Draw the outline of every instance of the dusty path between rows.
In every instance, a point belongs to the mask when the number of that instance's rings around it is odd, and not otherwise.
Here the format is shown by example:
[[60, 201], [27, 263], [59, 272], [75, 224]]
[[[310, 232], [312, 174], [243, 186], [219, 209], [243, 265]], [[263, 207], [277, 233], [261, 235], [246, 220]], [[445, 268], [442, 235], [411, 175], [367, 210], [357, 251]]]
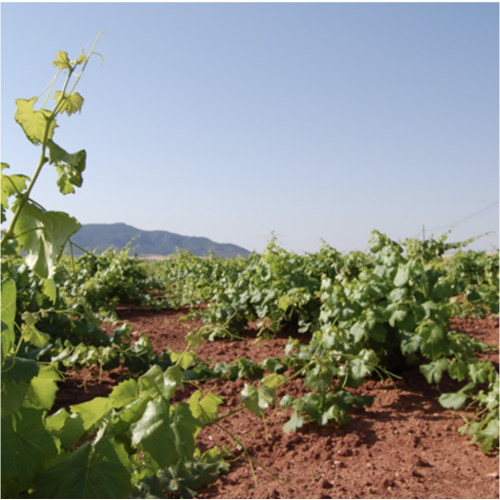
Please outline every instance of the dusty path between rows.
[[[442, 408], [437, 401], [441, 392], [455, 391], [460, 386], [445, 376], [439, 388], [431, 387], [416, 368], [403, 374], [403, 379], [395, 382], [396, 387], [375, 377], [354, 392], [375, 396], [373, 407], [353, 410], [351, 424], [341, 429], [332, 424], [322, 427], [315, 424], [306, 424], [296, 433], [286, 434], [282, 428], [292, 412], [279, 407], [274, 416], [267, 421], [267, 433], [262, 419], [245, 410], [223, 421], [223, 425], [233, 434], [239, 437], [253, 457], [280, 478], [279, 482], [261, 469], [256, 467], [257, 488], [248, 461], [221, 430], [212, 426], [201, 431], [198, 444], [202, 450], [217, 445], [227, 445], [235, 454], [230, 471], [215, 483], [198, 492], [198, 498], [499, 498], [498, 463], [497, 453], [483, 454], [479, 448], [456, 431], [464, 422], [458, 413]], [[192, 328], [203, 325], [200, 321], [178, 321], [188, 310], [155, 312], [133, 307], [121, 307], [118, 312], [121, 320], [128, 321], [138, 333], [148, 335], [158, 353], [169, 348], [182, 352], [186, 345], [184, 337]], [[211, 363], [235, 360], [244, 356], [259, 363], [269, 357], [282, 355], [289, 336], [306, 339], [291, 326], [286, 328], [274, 339], [255, 343], [255, 331], [250, 329], [245, 332], [246, 340], [229, 342], [225, 340], [206, 342], [197, 349], [200, 356]], [[120, 372], [105, 373], [101, 385], [91, 378], [92, 371], [84, 369], [78, 374], [69, 374], [61, 386], [56, 405], [66, 406], [109, 394]], [[498, 317], [480, 320], [454, 319], [451, 326], [454, 330], [474, 336], [490, 344], [498, 345]], [[238, 407], [243, 381], [231, 382], [214, 381], [206, 383], [224, 398], [221, 414]], [[278, 392], [278, 401], [286, 392], [296, 396], [303, 394], [302, 380], [296, 379]], [[189, 397], [191, 389], [187, 388], [176, 396], [177, 401]], [[488, 358], [498, 365], [498, 354], [487, 354]], [[85, 378], [87, 393], [79, 387]]]

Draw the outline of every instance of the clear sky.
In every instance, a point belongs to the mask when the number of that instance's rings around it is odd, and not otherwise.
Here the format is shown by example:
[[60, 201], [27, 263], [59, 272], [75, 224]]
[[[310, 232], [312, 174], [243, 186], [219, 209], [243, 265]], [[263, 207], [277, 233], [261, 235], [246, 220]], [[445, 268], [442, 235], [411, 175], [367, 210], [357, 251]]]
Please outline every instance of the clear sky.
[[458, 221], [450, 239], [456, 241], [494, 231], [471, 247], [490, 250], [498, 247], [499, 147], [499, 3], [217, 3], [1, 3], [1, 160], [10, 164], [12, 173], [34, 174], [40, 149], [28, 142], [14, 119], [15, 99], [38, 96], [57, 71], [51, 64], [60, 49], [74, 58], [91, 47], [100, 30], [105, 30], [96, 48], [105, 59], [92, 58], [77, 89], [85, 99], [81, 115], [61, 118], [53, 140], [69, 152], [86, 149], [88, 157], [83, 186], [76, 194], [64, 196], [57, 191], [55, 169], [47, 164], [32, 196], [48, 209], [66, 211], [85, 224], [124, 222], [144, 230], [164, 230], [190, 236], [204, 236], [221, 243], [232, 243], [261, 252], [272, 230], [287, 250], [317, 252], [321, 239], [340, 250], [366, 249], [371, 230], [376, 228], [396, 240], [421, 235], [424, 224], [427, 234], [440, 235]]

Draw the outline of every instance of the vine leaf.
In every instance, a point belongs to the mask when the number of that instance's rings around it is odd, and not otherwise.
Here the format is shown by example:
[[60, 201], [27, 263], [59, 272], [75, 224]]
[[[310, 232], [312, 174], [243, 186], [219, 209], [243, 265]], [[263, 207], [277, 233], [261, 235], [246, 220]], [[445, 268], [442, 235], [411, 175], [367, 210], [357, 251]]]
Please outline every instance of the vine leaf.
[[111, 401], [112, 407], [119, 408], [127, 405], [138, 399], [138, 391], [139, 385], [135, 379], [129, 379], [117, 385], [113, 390], [109, 397]]
[[70, 406], [71, 411], [79, 414], [83, 421], [83, 426], [86, 431], [103, 416], [106, 412], [112, 408], [112, 403], [109, 398], [99, 397], [93, 398], [93, 400]]
[[171, 417], [171, 423], [175, 438], [175, 444], [181, 460], [192, 459], [196, 445], [196, 436], [198, 432], [203, 426], [202, 422], [193, 416], [189, 406], [187, 403], [179, 403], [174, 407], [174, 411]]
[[1, 403], [1, 414], [2, 420], [6, 417], [15, 413], [22, 405], [26, 394], [29, 388], [29, 383], [25, 381], [15, 382], [2, 380]]
[[394, 279], [394, 285], [397, 287], [403, 287], [408, 282], [410, 274], [410, 264], [402, 265], [400, 264], [397, 271], [396, 275]]
[[49, 278], [51, 279], [44, 279], [43, 281], [43, 285], [42, 289], [45, 295], [51, 300], [53, 304], [55, 304], [57, 299], [57, 288], [54, 278]]
[[283, 427], [284, 431], [287, 433], [291, 432], [295, 432], [298, 428], [302, 427], [304, 423], [304, 418], [302, 414], [297, 411], [295, 411], [290, 419]]
[[95, 444], [86, 443], [73, 453], [69, 459], [47, 470], [38, 473], [35, 483], [35, 490], [39, 498], [51, 498], [55, 499], [64, 498], [129, 498], [132, 488], [131, 482], [130, 461], [123, 445], [107, 437], [103, 437]]
[[[34, 110], [33, 105], [37, 102], [38, 98], [34, 97], [28, 100], [24, 99], [17, 99], [15, 100], [17, 107], [15, 114], [15, 120], [20, 125], [28, 139], [31, 142], [36, 145], [43, 143], [48, 121], [51, 115], [50, 111], [45, 109], [39, 110]], [[55, 119], [52, 119], [48, 131], [47, 138], [51, 139], [57, 126]]]
[[257, 389], [253, 386], [249, 384], [246, 384], [242, 392], [241, 400], [245, 403], [245, 406], [257, 416], [262, 416], [269, 406], [272, 405], [276, 398], [276, 390], [266, 385], [262, 385]]
[[[62, 446], [66, 449], [70, 449], [74, 447], [85, 432], [84, 425], [82, 417], [79, 414], [75, 413], [66, 415], [64, 422], [64, 426], [61, 430], [57, 435], [61, 442]], [[52, 417], [49, 417], [48, 421]]]
[[439, 403], [445, 408], [451, 408], [457, 410], [464, 404], [468, 396], [460, 391], [456, 393], [443, 393], [439, 398]]
[[222, 397], [218, 396], [213, 393], [208, 394], [200, 401], [202, 395], [201, 391], [198, 390], [193, 393], [188, 402], [192, 415], [201, 421], [205, 424], [212, 422], [215, 418], [217, 414], [219, 406], [223, 401]]
[[445, 358], [441, 358], [428, 364], [420, 366], [420, 370], [427, 380], [430, 385], [432, 382], [439, 383], [441, 380], [443, 372], [448, 368], [449, 361]]
[[183, 380], [184, 376], [182, 370], [176, 366], [169, 367], [164, 373], [159, 365], [154, 365], [150, 370], [139, 379], [139, 381], [141, 392], [147, 392], [154, 389], [166, 399], [169, 400], [175, 393], [178, 387], [183, 388]]
[[10, 168], [8, 164], [2, 162], [1, 167], [2, 171], [1, 176], [1, 221], [2, 223], [6, 221], [5, 211], [9, 208], [8, 198], [16, 194], [20, 193], [26, 189], [26, 184], [30, 179], [29, 177], [21, 174], [7, 175], [3, 174], [4, 169]]
[[[66, 94], [63, 95], [63, 100], [62, 104], [59, 109], [60, 109], [61, 113], [65, 112], [69, 116], [74, 113], [80, 112], [84, 102], [84, 98], [78, 93], [75, 93], [70, 95]], [[54, 91], [54, 100], [58, 101], [61, 95], [61, 91]]]
[[2, 382], [7, 381], [19, 382], [23, 381], [28, 383], [39, 374], [39, 366], [36, 361], [32, 360], [33, 359], [14, 357], [16, 358], [9, 357], [6, 361], [2, 375]]
[[72, 154], [67, 153], [67, 152], [51, 140], [47, 140], [47, 144], [49, 149], [49, 162], [56, 167], [58, 174], [57, 184], [60, 191], [63, 195], [75, 192], [74, 186], [81, 187], [83, 182], [82, 172], [86, 169], [86, 150], [81, 150]]
[[52, 278], [55, 273], [56, 264], [63, 251], [68, 239], [80, 229], [81, 225], [72, 217], [62, 212], [45, 211], [31, 203], [26, 203], [16, 224], [17, 239], [26, 251], [25, 261], [29, 268], [33, 270], [42, 278]]
[[332, 374], [328, 368], [328, 367], [320, 364], [316, 364], [307, 374], [306, 379], [304, 385], [310, 388], [314, 391], [318, 393], [324, 393], [330, 386], [332, 382]]
[[44, 410], [29, 408], [24, 408], [10, 416], [2, 419], [1, 423], [2, 443], [2, 498], [15, 498], [19, 495], [12, 496], [13, 491], [19, 492], [28, 490], [31, 486], [35, 472], [43, 468], [44, 462], [57, 454], [57, 450], [53, 438], [45, 428], [43, 421]]
[[27, 392], [26, 397], [30, 406], [43, 408], [49, 411], [54, 403], [56, 397], [56, 393], [58, 389], [56, 382], [62, 380], [61, 376], [57, 372], [54, 367], [49, 365], [40, 367], [40, 371], [37, 377], [33, 378]]
[[24, 323], [22, 326], [23, 341], [24, 340], [31, 343], [37, 347], [43, 347], [50, 341], [50, 336], [38, 330], [35, 326], [38, 320], [38, 318], [35, 314], [25, 311], [22, 316]]
[[1, 363], [3, 368], [4, 363], [11, 348], [15, 341], [14, 323], [16, 312], [16, 302], [17, 294], [15, 281], [11, 280], [5, 280], [1, 285]]
[[176, 437], [170, 423], [170, 405], [169, 401], [160, 396], [158, 401], [150, 401], [147, 406], [145, 411], [140, 420], [131, 426], [132, 436], [132, 444], [136, 446], [140, 445], [143, 451], [148, 452], [155, 461], [161, 468], [165, 468], [176, 463], [180, 458], [177, 450], [175, 444]]
[[57, 67], [61, 70], [66, 69], [71, 69], [71, 66], [70, 61], [68, 57], [68, 53], [64, 51], [59, 51], [57, 55], [56, 56], [56, 60], [51, 63], [52, 65]]
[[17, 358], [8, 357], [5, 363], [2, 375], [1, 408], [1, 413], [2, 419], [7, 416], [16, 412], [22, 405], [26, 394], [29, 388], [31, 380], [39, 374], [39, 367], [35, 360], [15, 357]]
[[219, 469], [224, 467], [224, 460], [209, 463], [199, 460], [186, 462], [178, 462], [177, 464], [159, 472], [158, 477], [160, 482], [161, 494], [164, 495], [164, 491], [171, 493], [178, 493], [181, 498], [196, 498], [196, 490], [205, 485], [214, 483], [219, 478]]
[[112, 436], [117, 436], [129, 430], [130, 426], [141, 418], [145, 411], [148, 403], [152, 399], [147, 395], [142, 395], [140, 398], [130, 403], [115, 414], [112, 419], [111, 423], [107, 425], [106, 432]]

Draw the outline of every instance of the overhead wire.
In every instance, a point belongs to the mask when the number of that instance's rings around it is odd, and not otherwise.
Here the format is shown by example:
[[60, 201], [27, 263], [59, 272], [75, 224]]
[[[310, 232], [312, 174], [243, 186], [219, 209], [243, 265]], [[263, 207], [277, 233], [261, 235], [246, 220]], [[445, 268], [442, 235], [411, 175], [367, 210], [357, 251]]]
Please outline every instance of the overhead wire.
[[488, 206], [477, 212], [452, 223], [437, 227], [428, 229], [430, 231], [438, 230], [441, 229], [456, 225], [470, 219], [480, 215], [483, 215], [489, 211], [490, 211], [495, 207], [499, 205], [500, 201], [496, 201], [496, 202]]
[[[496, 202], [470, 215], [452, 223], [451, 223], [437, 227], [426, 229], [426, 231], [434, 231], [447, 228], [453, 226], [455, 226], [461, 223], [471, 219], [485, 214], [494, 209], [494, 208], [499, 206], [500, 200], [497, 200]], [[413, 238], [417, 237], [422, 233], [419, 231]]]

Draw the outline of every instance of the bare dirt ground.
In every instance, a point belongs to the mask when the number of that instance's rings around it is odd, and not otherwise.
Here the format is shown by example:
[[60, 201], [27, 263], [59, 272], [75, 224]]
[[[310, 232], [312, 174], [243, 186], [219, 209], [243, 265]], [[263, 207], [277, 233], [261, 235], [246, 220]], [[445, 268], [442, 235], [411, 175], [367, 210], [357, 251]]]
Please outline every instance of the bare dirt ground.
[[[484, 456], [479, 447], [457, 433], [457, 428], [464, 423], [459, 413], [442, 408], [437, 400], [441, 392], [452, 392], [460, 387], [455, 382], [445, 376], [439, 387], [429, 385], [417, 369], [402, 373], [403, 379], [391, 383], [374, 377], [353, 392], [375, 396], [373, 407], [352, 410], [352, 423], [341, 429], [333, 424], [321, 427], [314, 423], [305, 424], [298, 432], [287, 434], [281, 429], [293, 410], [267, 410], [265, 427], [263, 420], [244, 410], [222, 421], [225, 428], [240, 439], [251, 455], [281, 480], [276, 480], [259, 467], [255, 467], [257, 487], [248, 460], [225, 433], [214, 426], [203, 429], [198, 438], [201, 451], [215, 445], [227, 445], [235, 455], [230, 471], [215, 483], [199, 491], [197, 498], [479, 498], [499, 498], [499, 463], [496, 451]], [[137, 333], [148, 335], [158, 353], [169, 348], [182, 352], [186, 345], [184, 337], [192, 328], [203, 325], [200, 321], [179, 321], [189, 310], [155, 312], [133, 307], [119, 307], [120, 320], [128, 321]], [[288, 326], [272, 340], [255, 341], [255, 330], [244, 331], [245, 340], [232, 342], [225, 340], [206, 342], [196, 350], [210, 364], [223, 361], [231, 362], [244, 356], [257, 362], [273, 356], [280, 356], [290, 336], [308, 341], [307, 336], [298, 334], [294, 326]], [[77, 373], [69, 373], [58, 394], [56, 404], [60, 407], [107, 395], [123, 374], [119, 369], [105, 373], [101, 383], [96, 382], [95, 370], [84, 369]], [[499, 318], [454, 319], [451, 326], [455, 331], [472, 335], [490, 344], [498, 345]], [[206, 383], [224, 398], [221, 415], [239, 406], [243, 380], [232, 382], [211, 381]], [[287, 392], [297, 397], [303, 394], [302, 381], [296, 378], [278, 392], [278, 400]], [[175, 396], [177, 402], [188, 398], [192, 389], [188, 386]], [[498, 353], [486, 354], [498, 368]], [[460, 412], [470, 417], [473, 412]], [[84, 380], [86, 391], [81, 387]]]

